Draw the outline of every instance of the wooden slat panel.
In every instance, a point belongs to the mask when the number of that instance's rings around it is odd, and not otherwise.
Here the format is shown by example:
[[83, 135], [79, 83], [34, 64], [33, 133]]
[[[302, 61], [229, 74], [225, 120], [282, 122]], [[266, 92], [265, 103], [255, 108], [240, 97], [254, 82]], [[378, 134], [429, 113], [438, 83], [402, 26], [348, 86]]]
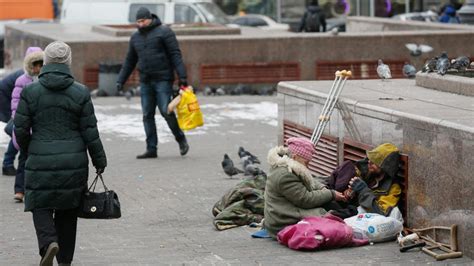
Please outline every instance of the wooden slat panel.
[[244, 83], [275, 83], [284, 80], [300, 80], [300, 72], [299, 63], [294, 62], [284, 62], [282, 63], [254, 63], [232, 64], [203, 64], [200, 68], [201, 73], [200, 78], [202, 84], [221, 84]]

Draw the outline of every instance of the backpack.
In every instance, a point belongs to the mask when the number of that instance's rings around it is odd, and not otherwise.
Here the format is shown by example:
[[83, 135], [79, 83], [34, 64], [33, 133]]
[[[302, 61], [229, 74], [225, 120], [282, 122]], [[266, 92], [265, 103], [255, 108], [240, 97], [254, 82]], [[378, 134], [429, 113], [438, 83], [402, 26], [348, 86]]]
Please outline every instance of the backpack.
[[308, 12], [307, 16], [305, 20], [305, 31], [308, 32], [319, 32], [320, 30], [320, 16], [319, 12]]

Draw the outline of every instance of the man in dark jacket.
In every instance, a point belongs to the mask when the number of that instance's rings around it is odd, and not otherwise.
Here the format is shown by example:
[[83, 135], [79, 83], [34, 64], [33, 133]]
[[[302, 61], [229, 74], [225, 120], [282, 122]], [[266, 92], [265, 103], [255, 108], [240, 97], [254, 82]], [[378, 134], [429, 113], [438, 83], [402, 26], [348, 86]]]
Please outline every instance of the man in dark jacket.
[[307, 10], [304, 14], [300, 23], [299, 30], [297, 31], [302, 32], [302, 31], [309, 32], [320, 32], [320, 28], [322, 25], [322, 31], [326, 33], [326, 20], [325, 15], [323, 11], [319, 6], [318, 4], [318, 0], [312, 0], [310, 4], [308, 5]]
[[[24, 73], [24, 69], [20, 69], [7, 75], [5, 78], [0, 81], [0, 121], [8, 123], [4, 130], [10, 137], [12, 134], [13, 124], [8, 122], [11, 118], [11, 98], [12, 92], [15, 86], [16, 79]], [[16, 170], [14, 166], [14, 162], [16, 155], [18, 152], [15, 148], [13, 144], [12, 140], [10, 140], [3, 158], [2, 171], [2, 175], [12, 176], [16, 176]]]
[[177, 73], [179, 78], [179, 87], [187, 86], [186, 72], [178, 42], [174, 33], [169, 27], [162, 25], [161, 21], [155, 14], [151, 14], [147, 8], [141, 7], [137, 12], [136, 19], [139, 30], [132, 35], [129, 44], [129, 48], [126, 59], [120, 72], [117, 84], [118, 91], [122, 89], [124, 84], [134, 69], [137, 64], [140, 75], [140, 84], [141, 100], [144, 126], [146, 135], [146, 153], [137, 156], [137, 159], [153, 158], [157, 158], [157, 150], [158, 138], [156, 128], [155, 117], [156, 105], [167, 123], [175, 138], [179, 144], [180, 154], [184, 156], [190, 150], [183, 131], [179, 128], [175, 113], [167, 113], [167, 107], [171, 100], [172, 96], [172, 87], [174, 79], [174, 69]]
[[75, 246], [77, 222], [77, 210], [87, 184], [89, 170], [88, 153], [98, 174], [102, 173], [107, 164], [106, 157], [99, 135], [93, 106], [88, 89], [83, 85], [74, 81], [70, 71], [71, 57], [71, 50], [67, 44], [58, 41], [50, 44], [44, 50], [44, 65], [39, 76], [39, 81], [28, 85], [22, 92], [21, 97], [14, 120], [16, 139], [22, 151], [28, 152], [25, 168], [25, 211], [31, 211], [38, 239], [40, 252], [42, 257], [40, 265], [52, 265], [55, 255], [59, 264], [70, 265], [73, 258]]

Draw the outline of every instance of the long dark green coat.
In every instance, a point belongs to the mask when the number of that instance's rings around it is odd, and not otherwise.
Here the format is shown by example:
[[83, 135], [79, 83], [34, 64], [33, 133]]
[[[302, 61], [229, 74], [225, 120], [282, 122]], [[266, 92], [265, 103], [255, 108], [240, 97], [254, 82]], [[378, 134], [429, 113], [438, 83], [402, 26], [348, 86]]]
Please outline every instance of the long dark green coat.
[[17, 141], [22, 150], [29, 152], [25, 169], [25, 212], [40, 208], [69, 209], [78, 208], [83, 190], [87, 187], [88, 171], [88, 150], [95, 168], [105, 168], [107, 163], [105, 154], [99, 135], [93, 107], [88, 90], [82, 84], [75, 82], [67, 65], [63, 64], [48, 64], [43, 67], [39, 77], [39, 82], [32, 83], [23, 90], [14, 121]]

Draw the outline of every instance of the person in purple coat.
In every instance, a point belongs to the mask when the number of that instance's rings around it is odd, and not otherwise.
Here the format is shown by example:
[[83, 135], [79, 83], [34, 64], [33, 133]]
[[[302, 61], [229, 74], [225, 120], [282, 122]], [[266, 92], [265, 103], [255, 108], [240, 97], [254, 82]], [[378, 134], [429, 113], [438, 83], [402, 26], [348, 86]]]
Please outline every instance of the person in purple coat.
[[[0, 121], [7, 123], [4, 129], [5, 133], [11, 138], [12, 134], [13, 126], [13, 120], [11, 120], [11, 95], [14, 88], [16, 79], [24, 73], [24, 69], [19, 69], [9, 74], [3, 78], [0, 82]], [[11, 139], [10, 140], [7, 146], [6, 150], [4, 154], [2, 165], [2, 175], [9, 176], [16, 176], [16, 169], [14, 165], [15, 158], [18, 152], [15, 148]]]
[[[20, 99], [21, 93], [26, 86], [36, 81], [37, 81], [41, 68], [43, 64], [43, 58], [44, 54], [42, 49], [38, 47], [29, 47], [26, 52], [24, 60], [24, 74], [18, 77], [15, 83], [15, 87], [12, 93], [11, 105], [12, 119], [14, 118]], [[24, 172], [27, 155], [24, 151], [20, 151], [19, 160], [15, 181], [14, 190], [14, 199], [18, 202], [22, 202], [24, 197]], [[20, 150], [18, 145], [16, 142], [16, 138], [13, 131], [12, 140], [13, 138], [13, 143], [16, 149]]]

